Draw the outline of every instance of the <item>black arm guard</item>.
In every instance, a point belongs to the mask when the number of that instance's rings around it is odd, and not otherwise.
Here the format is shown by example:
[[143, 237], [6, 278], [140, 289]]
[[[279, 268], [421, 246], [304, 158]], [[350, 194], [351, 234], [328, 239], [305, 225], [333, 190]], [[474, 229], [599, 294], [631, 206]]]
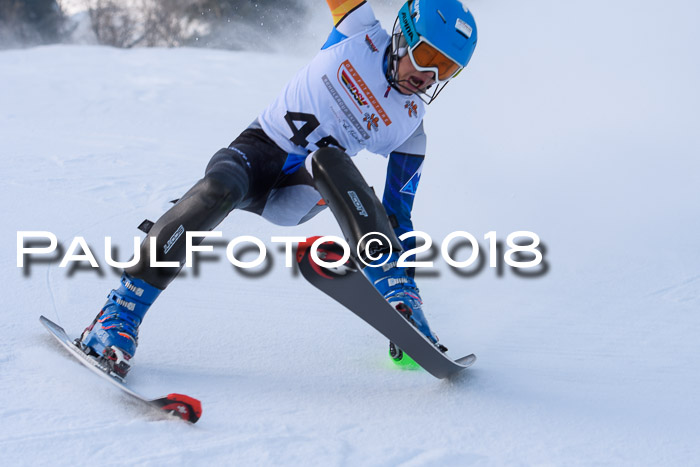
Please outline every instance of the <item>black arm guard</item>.
[[352, 256], [357, 259], [358, 245], [363, 259], [367, 261], [367, 244], [373, 239], [381, 239], [382, 248], [375, 242], [370, 243], [369, 254], [374, 257], [389, 251], [386, 242], [380, 235], [366, 235], [375, 232], [385, 235], [389, 240], [394, 252], [402, 252], [402, 247], [391, 225], [383, 205], [366, 182], [348, 155], [340, 149], [328, 147], [315, 151], [312, 155], [312, 173], [315, 185], [335, 216], [351, 249]]

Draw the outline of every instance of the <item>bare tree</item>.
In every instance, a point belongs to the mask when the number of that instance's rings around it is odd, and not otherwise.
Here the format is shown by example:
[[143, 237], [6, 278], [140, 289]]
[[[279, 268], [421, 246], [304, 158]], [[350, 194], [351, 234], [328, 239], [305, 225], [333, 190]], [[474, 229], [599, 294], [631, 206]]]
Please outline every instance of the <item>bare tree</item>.
[[173, 47], [182, 46], [187, 40], [191, 32], [193, 20], [186, 13], [195, 0], [144, 0], [144, 36], [143, 45], [150, 46], [162, 46]]
[[91, 22], [91, 26], [99, 43], [116, 47], [125, 48], [133, 47], [143, 39], [143, 34], [138, 19], [131, 14], [130, 10], [124, 7], [122, 2], [115, 0], [90, 0], [88, 11]]
[[288, 0], [283, 3], [271, 0], [129, 0], [88, 0], [89, 12], [93, 30], [99, 43], [119, 47], [129, 48], [137, 45], [175, 47], [185, 45], [196, 45], [229, 48], [242, 48], [250, 46], [264, 49], [269, 37], [297, 27], [302, 15], [300, 0]]
[[171, 47], [183, 45], [187, 38], [192, 24], [192, 19], [185, 13], [195, 0], [133, 0], [127, 5], [121, 0], [90, 0], [89, 12], [92, 28], [99, 43], [124, 48], [128, 48], [139, 45], [152, 47], [157, 46], [164, 46]]

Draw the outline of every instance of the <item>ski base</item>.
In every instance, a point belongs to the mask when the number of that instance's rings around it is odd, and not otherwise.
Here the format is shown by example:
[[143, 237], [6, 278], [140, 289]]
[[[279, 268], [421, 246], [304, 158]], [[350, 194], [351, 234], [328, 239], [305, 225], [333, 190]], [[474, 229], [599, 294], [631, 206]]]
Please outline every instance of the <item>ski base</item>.
[[[473, 353], [454, 361], [419, 331], [398, 311], [392, 307], [367, 279], [351, 258], [344, 264], [335, 268], [325, 268], [320, 266], [311, 258], [310, 247], [318, 237], [313, 237], [298, 245], [296, 258], [302, 275], [314, 286], [354, 313], [396, 345], [421, 367], [437, 378], [448, 378], [471, 366], [477, 359]], [[317, 251], [318, 256], [326, 262], [337, 261], [342, 257], [343, 252], [341, 247], [331, 242], [321, 244]]]
[[201, 401], [185, 395], [173, 393], [163, 397], [152, 399], [145, 397], [129, 388], [119, 376], [113, 374], [95, 358], [84, 353], [80, 347], [72, 341], [63, 328], [45, 317], [40, 315], [40, 322], [63, 347], [83, 365], [97, 375], [119, 389], [126, 394], [146, 405], [177, 417], [190, 423], [196, 423], [202, 415]]

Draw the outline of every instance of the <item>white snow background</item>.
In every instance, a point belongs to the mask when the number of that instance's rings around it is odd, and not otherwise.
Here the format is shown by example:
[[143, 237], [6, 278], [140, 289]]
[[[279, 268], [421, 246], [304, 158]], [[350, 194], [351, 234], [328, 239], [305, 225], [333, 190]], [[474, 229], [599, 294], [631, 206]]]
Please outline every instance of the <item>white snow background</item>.
[[[51, 46], [0, 52], [0, 204], [2, 211], [0, 382], [0, 448], [4, 465], [219, 465], [224, 464], [403, 465], [696, 465], [700, 462], [699, 421], [700, 250], [698, 246], [700, 166], [697, 24], [700, 8], [696, 1], [472, 2], [480, 39], [472, 63], [430, 108], [426, 119], [429, 147], [413, 215], [415, 228], [428, 232], [438, 243], [451, 231], [468, 230], [478, 238], [495, 229], [500, 241], [516, 229], [537, 232], [546, 246], [547, 274], [529, 279], [486, 267], [473, 277], [458, 276], [437, 258], [438, 276], [418, 280], [431, 324], [454, 357], [476, 352], [478, 363], [454, 380], [441, 382], [423, 371], [401, 371], [389, 362], [386, 339], [284, 267], [284, 255], [268, 241], [274, 267], [262, 277], [246, 278], [225, 260], [203, 262], [199, 278], [188, 271], [164, 292], [145, 318], [129, 384], [152, 397], [180, 391], [203, 400], [203, 418], [194, 426], [146, 412], [67, 357], [37, 321], [43, 313], [76, 335], [92, 320], [119, 277], [104, 267], [103, 238], [112, 235], [127, 258], [139, 222], [157, 217], [202, 175], [210, 156], [241, 132], [324, 41], [331, 19], [320, 0], [312, 37], [289, 39], [290, 54], [268, 54], [192, 49], [117, 49], [89, 46]], [[103, 266], [102, 273], [82, 268], [71, 275], [55, 261], [16, 268], [16, 231], [49, 229], [66, 247], [75, 236], [84, 236]], [[295, 229], [276, 227], [249, 213], [234, 212], [219, 227], [225, 237], [339, 234], [330, 211]], [[355, 159], [372, 186], [383, 188], [385, 159], [362, 153]], [[381, 12], [386, 28], [392, 16]]]

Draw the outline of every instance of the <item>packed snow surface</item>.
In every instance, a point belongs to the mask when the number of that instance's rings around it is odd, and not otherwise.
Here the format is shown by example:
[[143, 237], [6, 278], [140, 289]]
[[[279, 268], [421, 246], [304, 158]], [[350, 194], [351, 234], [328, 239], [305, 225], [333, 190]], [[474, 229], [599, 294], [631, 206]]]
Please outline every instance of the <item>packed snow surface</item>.
[[[696, 465], [700, 460], [699, 346], [700, 324], [700, 202], [699, 66], [695, 36], [698, 7], [695, 2], [539, 2], [473, 3], [481, 38], [472, 63], [430, 108], [426, 119], [429, 147], [413, 215], [415, 227], [430, 234], [437, 245], [451, 232], [464, 229], [480, 239], [485, 266], [472, 274], [456, 274], [441, 258], [418, 280], [431, 324], [454, 357], [476, 352], [478, 363], [451, 382], [438, 380], [423, 371], [403, 371], [390, 364], [385, 338], [284, 267], [284, 253], [268, 239], [276, 235], [340, 234], [330, 211], [294, 229], [277, 227], [251, 214], [235, 211], [219, 227], [227, 241], [240, 235], [256, 235], [269, 246], [270, 270], [250, 278], [231, 266], [218, 246], [218, 260], [202, 261], [197, 275], [189, 269], [164, 292], [145, 319], [129, 385], [153, 397], [177, 391], [202, 399], [205, 414], [197, 425], [165, 419], [136, 405], [67, 357], [37, 322], [42, 313], [76, 336], [92, 319], [119, 278], [104, 262], [104, 236], [112, 237], [125, 261], [142, 219], [155, 219], [201, 176], [211, 155], [236, 137], [313, 54], [324, 35], [286, 55], [183, 49], [118, 50], [104, 47], [54, 46], [0, 52], [0, 205], [2, 212], [0, 383], [0, 444], [4, 465], [149, 465], [298, 464], [331, 465]], [[545, 247], [545, 273], [530, 278], [488, 267], [487, 233], [495, 230], [500, 241], [518, 229], [538, 233]], [[66, 249], [74, 237], [83, 236], [103, 268], [59, 268], [60, 257], [16, 267], [16, 238], [19, 231], [52, 231]], [[386, 160], [364, 152], [355, 159], [370, 183], [382, 191]]]

